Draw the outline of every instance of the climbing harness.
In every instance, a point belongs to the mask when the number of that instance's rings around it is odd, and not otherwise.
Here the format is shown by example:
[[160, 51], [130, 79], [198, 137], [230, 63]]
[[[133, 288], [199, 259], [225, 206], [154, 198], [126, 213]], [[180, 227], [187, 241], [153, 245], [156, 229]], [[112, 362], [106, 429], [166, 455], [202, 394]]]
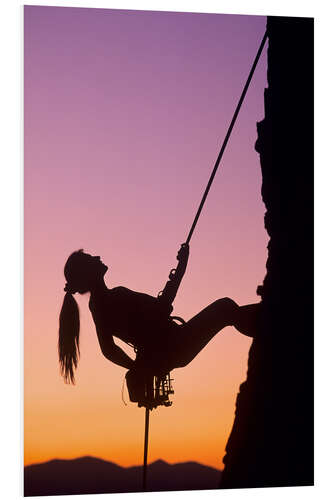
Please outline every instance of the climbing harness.
[[[161, 405], [168, 406], [172, 404], [169, 400], [169, 395], [174, 393], [169, 372], [161, 377], [153, 376], [146, 377], [141, 383], [141, 394], [138, 398], [135, 377], [130, 371], [126, 373], [126, 378], [130, 399], [137, 402], [139, 407], [145, 407], [145, 423], [144, 446], [143, 475], [143, 491], [146, 491], [147, 481], [147, 467], [148, 445], [149, 421], [149, 414], [151, 410]], [[257, 65], [268, 36], [266, 30], [255, 58], [248, 77], [234, 113], [224, 140], [205, 190], [201, 200], [191, 227], [187, 237], [185, 245], [189, 244], [201, 213], [221, 160], [240, 110]], [[178, 288], [182, 275], [178, 265], [177, 269], [172, 269], [169, 275], [169, 279], [163, 291], [158, 294], [158, 298], [167, 302], [171, 306]], [[180, 277], [178, 285], [174, 294], [170, 291], [174, 286], [175, 277], [180, 273]], [[183, 323], [182, 318], [173, 317]]]

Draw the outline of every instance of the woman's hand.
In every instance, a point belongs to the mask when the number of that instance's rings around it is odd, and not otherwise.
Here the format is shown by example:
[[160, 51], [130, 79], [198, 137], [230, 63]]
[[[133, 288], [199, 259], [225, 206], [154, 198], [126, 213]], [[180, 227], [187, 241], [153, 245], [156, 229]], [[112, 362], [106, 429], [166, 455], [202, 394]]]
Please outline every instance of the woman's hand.
[[189, 255], [189, 244], [187, 243], [183, 243], [180, 248], [177, 255], [177, 260], [182, 263], [186, 263], [188, 261]]
[[159, 295], [159, 299], [169, 304], [172, 304], [174, 300], [183, 276], [184, 276], [186, 270], [189, 253], [189, 243], [183, 243], [180, 248], [177, 255], [177, 259], [179, 262], [176, 269], [172, 269], [169, 275], [169, 279], [166, 284], [163, 290]]

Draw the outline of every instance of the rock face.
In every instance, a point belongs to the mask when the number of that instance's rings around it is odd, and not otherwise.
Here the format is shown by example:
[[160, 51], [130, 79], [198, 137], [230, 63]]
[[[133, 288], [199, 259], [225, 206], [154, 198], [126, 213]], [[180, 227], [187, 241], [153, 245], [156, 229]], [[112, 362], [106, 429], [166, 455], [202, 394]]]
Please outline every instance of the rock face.
[[228, 442], [221, 482], [221, 488], [313, 485], [313, 69], [313, 18], [268, 17], [267, 25], [269, 45], [268, 52], [268, 87], [265, 91], [265, 119], [257, 124], [258, 138], [255, 148], [259, 152], [262, 171], [262, 197], [266, 207], [265, 226], [270, 238], [268, 246], [267, 274], [259, 293], [262, 297], [263, 317], [249, 354], [247, 379], [241, 386], [237, 399], [234, 425]]

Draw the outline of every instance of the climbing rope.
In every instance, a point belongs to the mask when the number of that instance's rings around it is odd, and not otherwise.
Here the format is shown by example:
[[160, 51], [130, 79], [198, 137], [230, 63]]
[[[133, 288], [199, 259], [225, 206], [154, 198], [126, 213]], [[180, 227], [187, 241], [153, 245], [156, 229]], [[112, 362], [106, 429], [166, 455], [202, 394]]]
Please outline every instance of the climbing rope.
[[204, 205], [215, 176], [228, 142], [230, 136], [235, 123], [249, 86], [267, 38], [267, 31], [266, 31], [263, 38], [254, 61], [250, 72], [242, 93], [235, 111], [230, 124], [226, 135], [209, 180], [198, 209], [186, 240], [186, 244], [189, 244], [193, 233]]
[[[186, 244], [189, 244], [206, 200], [220, 163], [228, 142], [235, 123], [254, 73], [266, 41], [268, 36], [266, 31], [264, 35], [255, 58], [248, 77], [234, 113], [224, 140], [216, 161], [212, 172], [202, 198], [186, 240]], [[148, 446], [149, 418], [149, 414], [152, 408], [146, 405], [145, 410], [145, 424], [144, 447], [143, 476], [143, 491], [146, 491], [147, 485], [147, 468]], [[172, 279], [174, 268], [170, 273], [169, 278]]]

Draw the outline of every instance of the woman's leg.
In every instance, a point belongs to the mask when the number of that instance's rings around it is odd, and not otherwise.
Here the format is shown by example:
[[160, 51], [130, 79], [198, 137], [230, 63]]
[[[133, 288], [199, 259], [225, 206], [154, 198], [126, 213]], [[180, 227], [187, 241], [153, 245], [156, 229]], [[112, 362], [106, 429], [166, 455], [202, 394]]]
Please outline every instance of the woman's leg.
[[183, 367], [193, 360], [196, 356], [219, 331], [227, 326], [234, 326], [242, 333], [253, 338], [256, 330], [260, 308], [260, 303], [240, 307], [231, 298], [223, 298], [214, 302], [191, 319], [184, 325], [178, 328], [178, 335], [176, 339], [173, 352], [174, 356], [175, 367]]

